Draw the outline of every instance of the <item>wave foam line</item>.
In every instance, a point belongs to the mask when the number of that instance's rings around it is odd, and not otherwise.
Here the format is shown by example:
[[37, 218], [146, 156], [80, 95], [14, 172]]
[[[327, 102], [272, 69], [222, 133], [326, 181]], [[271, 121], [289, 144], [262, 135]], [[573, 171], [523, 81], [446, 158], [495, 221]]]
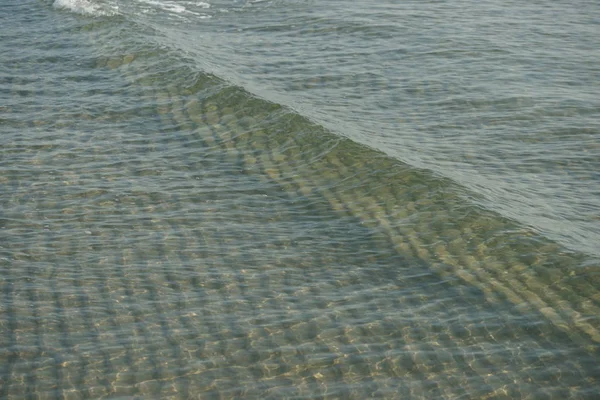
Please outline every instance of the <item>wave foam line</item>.
[[108, 10], [98, 4], [92, 2], [88, 0], [54, 0], [53, 7], [70, 11], [79, 14], [83, 15], [100, 16], [107, 16], [116, 14], [115, 10]]

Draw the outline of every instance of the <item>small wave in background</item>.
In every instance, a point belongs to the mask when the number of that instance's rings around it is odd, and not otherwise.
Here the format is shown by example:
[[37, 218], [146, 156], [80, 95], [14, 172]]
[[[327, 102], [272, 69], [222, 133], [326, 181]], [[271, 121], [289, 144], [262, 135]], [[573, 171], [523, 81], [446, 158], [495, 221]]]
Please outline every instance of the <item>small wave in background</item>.
[[600, 155], [598, 85], [598, 21], [592, 17], [598, 12], [595, 2], [559, 2], [527, 5], [511, 2], [383, 2], [356, 4], [343, 1], [210, 1], [145, 1], [120, 2], [123, 15], [160, 32], [159, 43], [179, 50], [196, 61], [199, 67], [269, 100], [286, 105], [331, 130], [419, 168], [425, 168], [460, 184], [468, 200], [504, 215], [572, 248], [599, 256], [597, 243], [600, 239], [598, 162]]

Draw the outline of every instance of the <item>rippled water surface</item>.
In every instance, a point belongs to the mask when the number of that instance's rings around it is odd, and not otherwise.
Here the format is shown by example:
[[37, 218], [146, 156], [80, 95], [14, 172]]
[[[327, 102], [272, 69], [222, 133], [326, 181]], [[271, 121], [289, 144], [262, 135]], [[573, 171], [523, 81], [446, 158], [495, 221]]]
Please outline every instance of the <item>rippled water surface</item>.
[[598, 7], [596, 3], [422, 2], [262, 1], [178, 1], [6, 0], [0, 9], [0, 398], [184, 398], [595, 399], [600, 391], [600, 279], [597, 250], [599, 186]]

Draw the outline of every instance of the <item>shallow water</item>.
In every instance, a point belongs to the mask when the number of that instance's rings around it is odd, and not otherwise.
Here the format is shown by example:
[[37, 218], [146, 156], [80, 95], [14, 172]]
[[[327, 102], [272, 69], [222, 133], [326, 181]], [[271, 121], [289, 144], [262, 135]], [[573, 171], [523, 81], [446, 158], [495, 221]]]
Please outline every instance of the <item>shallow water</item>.
[[[597, 260], [587, 252], [577, 251], [483, 205], [478, 193], [430, 169], [419, 168], [329, 128], [310, 112], [302, 114], [302, 93], [297, 108], [267, 99], [272, 89], [257, 94], [205, 69], [196, 56], [170, 44], [173, 26], [158, 28], [143, 18], [131, 18], [121, 2], [118, 10], [103, 3], [71, 2], [68, 9], [53, 7], [54, 2], [9, 2], [2, 5], [0, 96], [2, 147], [0, 173], [0, 398], [94, 398], [105, 397], [184, 398], [594, 398], [599, 390], [600, 297]], [[190, 2], [170, 2], [171, 10], [192, 3], [208, 15], [217, 8]]]

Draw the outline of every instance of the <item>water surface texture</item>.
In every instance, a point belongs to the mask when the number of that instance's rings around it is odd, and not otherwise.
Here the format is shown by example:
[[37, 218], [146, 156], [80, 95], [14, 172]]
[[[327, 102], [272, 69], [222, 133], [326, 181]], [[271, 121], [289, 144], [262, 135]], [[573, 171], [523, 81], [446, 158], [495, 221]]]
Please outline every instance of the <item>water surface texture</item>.
[[463, 399], [595, 399], [600, 391], [600, 272], [598, 251], [600, 191], [599, 11], [596, 2], [364, 2], [328, 1], [6, 0], [0, 6], [0, 399], [60, 398]]

